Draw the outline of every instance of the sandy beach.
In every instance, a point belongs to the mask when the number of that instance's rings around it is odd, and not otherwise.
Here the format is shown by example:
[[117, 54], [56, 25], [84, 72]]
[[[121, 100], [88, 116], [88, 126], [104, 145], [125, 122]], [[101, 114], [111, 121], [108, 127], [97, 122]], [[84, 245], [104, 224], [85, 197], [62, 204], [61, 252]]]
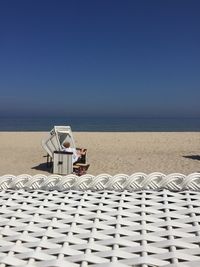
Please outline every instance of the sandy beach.
[[[75, 132], [74, 136], [77, 147], [86, 147], [88, 150], [88, 157], [90, 164], [89, 173], [95, 175], [102, 173], [108, 173], [112, 175], [119, 173], [131, 174], [135, 172], [142, 172], [149, 173], [157, 171], [167, 174], [177, 172], [187, 174], [200, 171], [200, 133], [144, 133], [112, 133], [80, 132]], [[0, 175], [11, 174], [17, 175], [26, 173], [32, 175], [40, 173], [47, 174], [45, 152], [41, 146], [41, 140], [48, 133], [40, 132], [0, 132]]]

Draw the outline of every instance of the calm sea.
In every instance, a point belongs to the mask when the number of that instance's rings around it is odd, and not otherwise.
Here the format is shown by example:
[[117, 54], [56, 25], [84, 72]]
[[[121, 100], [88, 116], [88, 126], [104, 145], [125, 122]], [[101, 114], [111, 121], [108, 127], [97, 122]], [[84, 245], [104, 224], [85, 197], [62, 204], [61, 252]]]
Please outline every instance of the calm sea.
[[135, 118], [78, 118], [56, 117], [57, 118], [49, 117], [35, 117], [25, 118], [19, 117], [13, 118], [7, 117], [0, 117], [0, 131], [48, 131], [53, 128], [54, 125], [70, 125], [74, 131], [100, 131], [105, 132], [109, 131], [132, 132], [138, 132], [142, 131], [149, 132], [156, 131], [160, 132], [165, 131], [169, 132], [176, 131], [200, 131], [200, 118]]

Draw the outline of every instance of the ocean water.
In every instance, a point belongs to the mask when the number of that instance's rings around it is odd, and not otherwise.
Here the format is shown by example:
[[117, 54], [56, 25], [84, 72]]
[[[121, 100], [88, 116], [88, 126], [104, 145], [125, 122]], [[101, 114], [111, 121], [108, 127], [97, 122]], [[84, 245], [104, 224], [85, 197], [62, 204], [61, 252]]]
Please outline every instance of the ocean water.
[[200, 118], [86, 118], [54, 117], [4, 117], [0, 117], [0, 131], [48, 131], [52, 129], [54, 125], [70, 125], [73, 131], [87, 131], [116, 132], [157, 132], [179, 132], [184, 131], [188, 132], [192, 131], [196, 132], [200, 131]]

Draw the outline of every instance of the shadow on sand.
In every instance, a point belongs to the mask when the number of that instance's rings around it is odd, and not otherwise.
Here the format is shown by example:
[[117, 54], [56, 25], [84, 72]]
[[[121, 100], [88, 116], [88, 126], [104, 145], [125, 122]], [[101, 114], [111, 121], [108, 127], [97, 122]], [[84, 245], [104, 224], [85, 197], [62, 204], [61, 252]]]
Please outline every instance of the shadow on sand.
[[190, 159], [195, 160], [199, 160], [200, 162], [200, 155], [187, 155], [182, 157]]
[[46, 161], [45, 163], [42, 163], [38, 165], [31, 168], [32, 169], [38, 170], [51, 173], [52, 168], [52, 164], [51, 166], [47, 166], [47, 165]]

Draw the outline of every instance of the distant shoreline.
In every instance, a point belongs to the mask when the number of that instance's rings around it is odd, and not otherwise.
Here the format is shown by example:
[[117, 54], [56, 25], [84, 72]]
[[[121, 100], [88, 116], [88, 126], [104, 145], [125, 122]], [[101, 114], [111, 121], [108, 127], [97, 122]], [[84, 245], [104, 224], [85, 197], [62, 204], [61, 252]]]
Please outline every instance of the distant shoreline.
[[[200, 133], [200, 130], [192, 131], [159, 131], [82, 131], [84, 130], [76, 131], [75, 129], [74, 133], [123, 133], [157, 133], [175, 133]], [[0, 130], [0, 133], [49, 133], [51, 129], [47, 130], [17, 130], [19, 131], [13, 130], [8, 131], [6, 130]]]
[[21, 131], [32, 132], [30, 131], [38, 132], [42, 132], [51, 130], [55, 125], [70, 125], [73, 131], [80, 132], [200, 132], [200, 118], [69, 118], [65, 117], [55, 118], [47, 118], [41, 117], [35, 118], [6, 118], [0, 117], [0, 131], [8, 132]]

